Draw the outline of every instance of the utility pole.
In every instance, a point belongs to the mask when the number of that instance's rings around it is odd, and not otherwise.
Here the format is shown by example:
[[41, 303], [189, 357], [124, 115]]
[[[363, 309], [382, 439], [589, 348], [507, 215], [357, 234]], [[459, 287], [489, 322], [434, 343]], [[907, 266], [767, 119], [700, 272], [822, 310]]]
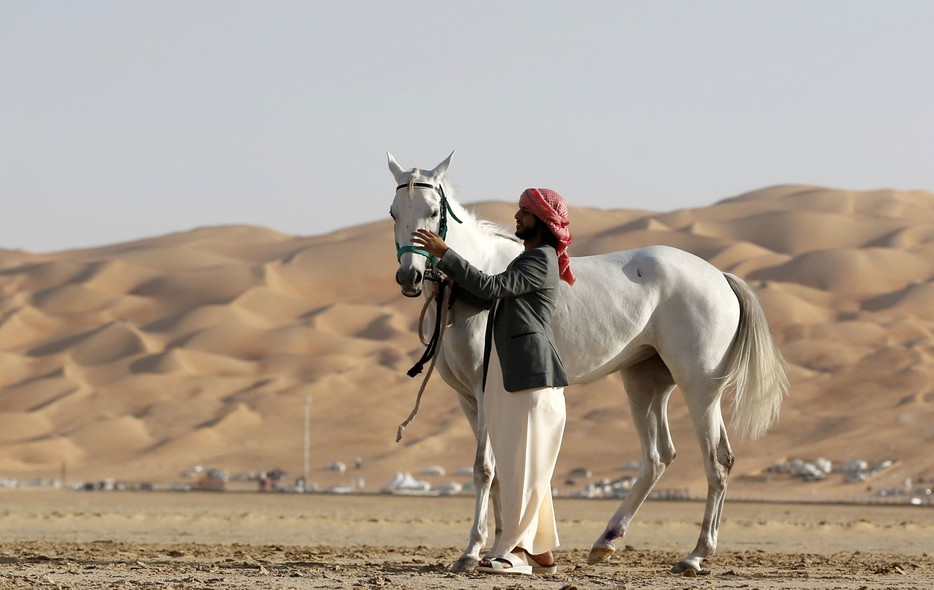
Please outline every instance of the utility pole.
[[309, 395], [304, 396], [304, 449], [303, 472], [304, 481], [303, 492], [308, 492], [310, 484], [309, 479], [310, 444], [310, 410], [312, 397]]

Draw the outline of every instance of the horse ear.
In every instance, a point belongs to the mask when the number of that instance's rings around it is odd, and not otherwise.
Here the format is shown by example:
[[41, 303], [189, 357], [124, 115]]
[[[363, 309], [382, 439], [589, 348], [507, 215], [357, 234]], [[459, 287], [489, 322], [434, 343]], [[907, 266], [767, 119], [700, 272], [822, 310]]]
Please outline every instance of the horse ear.
[[450, 164], [454, 151], [452, 151], [450, 155], [442, 162], [432, 170], [431, 177], [438, 179], [444, 176]]
[[391, 153], [387, 152], [389, 168], [395, 179], [398, 185], [403, 183], [403, 177], [405, 172], [401, 166], [397, 163], [395, 159]]

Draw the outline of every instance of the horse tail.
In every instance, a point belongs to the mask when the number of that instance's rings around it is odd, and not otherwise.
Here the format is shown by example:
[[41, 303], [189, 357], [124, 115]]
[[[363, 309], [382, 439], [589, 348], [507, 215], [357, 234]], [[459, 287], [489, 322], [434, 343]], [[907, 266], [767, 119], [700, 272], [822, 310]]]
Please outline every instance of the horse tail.
[[731, 425], [741, 438], [755, 439], [763, 436], [779, 418], [781, 400], [789, 391], [787, 365], [773, 339], [763, 310], [753, 290], [741, 279], [729, 273], [723, 273], [736, 296], [740, 307], [740, 317], [736, 335], [730, 351], [719, 394], [732, 389]]

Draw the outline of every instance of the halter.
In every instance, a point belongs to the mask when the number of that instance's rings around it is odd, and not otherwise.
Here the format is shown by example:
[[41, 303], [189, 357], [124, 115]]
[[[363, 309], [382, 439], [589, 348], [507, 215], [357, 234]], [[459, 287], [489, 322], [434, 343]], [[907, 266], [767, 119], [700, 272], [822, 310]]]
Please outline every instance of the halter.
[[[446, 238], [448, 225], [447, 220], [448, 213], [457, 223], [463, 223], [454, 213], [445, 195], [442, 184], [436, 186], [432, 184], [416, 182], [411, 185], [415, 187], [434, 189], [440, 197], [440, 220], [438, 234], [443, 240]], [[397, 260], [400, 260], [403, 254], [409, 252], [421, 255], [429, 259], [431, 267], [434, 268], [437, 259], [427, 251], [420, 249], [413, 245], [400, 246], [396, 241], [397, 256]], [[408, 188], [408, 184], [397, 185], [397, 191], [403, 188]]]

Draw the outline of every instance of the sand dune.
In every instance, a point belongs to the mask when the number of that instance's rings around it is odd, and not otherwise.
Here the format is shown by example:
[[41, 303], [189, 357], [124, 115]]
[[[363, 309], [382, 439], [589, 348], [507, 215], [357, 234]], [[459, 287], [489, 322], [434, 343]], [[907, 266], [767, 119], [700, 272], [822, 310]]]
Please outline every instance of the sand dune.
[[868, 310], [891, 309], [907, 316], [915, 317], [926, 320], [934, 320], [934, 284], [930, 280], [921, 284], [912, 284], [894, 293], [890, 292], [873, 299], [864, 302], [863, 307]]
[[[211, 465], [235, 472], [282, 467], [295, 476], [301, 473], [304, 399], [312, 396], [313, 480], [323, 486], [366, 478], [368, 487], [378, 487], [396, 472], [440, 463], [450, 471], [473, 462], [471, 434], [453, 393], [436, 377], [428, 386], [419, 416], [400, 445], [394, 443], [395, 428], [410, 410], [419, 383], [403, 374], [422, 352], [415, 326], [423, 301], [403, 298], [396, 288], [392, 228], [389, 219], [309, 238], [252, 226], [209, 227], [95, 248], [45, 254], [0, 250], [0, 477], [56, 477], [64, 460], [73, 479], [119, 478], [170, 482], [193, 464]], [[747, 279], [757, 292], [791, 368], [792, 390], [778, 427], [761, 441], [736, 443], [738, 473], [761, 473], [780, 458], [823, 456], [839, 462], [858, 458], [896, 464], [866, 485], [844, 485], [841, 478], [804, 485], [758, 477], [736, 478], [730, 494], [781, 498], [866, 496], [866, 489], [934, 477], [934, 454], [930, 453], [934, 393], [934, 193], [889, 191], [857, 192], [791, 185], [766, 188], [705, 207], [666, 212], [572, 208], [573, 254], [583, 255], [655, 244], [679, 246]], [[557, 484], [572, 492], [563, 475], [575, 467], [590, 467], [594, 479], [621, 476], [639, 453], [620, 379], [616, 376], [568, 391], [569, 427]], [[669, 409], [680, 460], [668, 470], [661, 486], [703, 491], [703, 475], [683, 401], [675, 395]], [[488, 201], [471, 207], [479, 217], [509, 225], [515, 205]], [[365, 468], [342, 474], [322, 470], [327, 461], [353, 462], [359, 456]], [[591, 437], [595, 430], [616, 432], [612, 449]]]
[[0, 343], [4, 351], [13, 350], [21, 350], [22, 346], [41, 340], [43, 336], [53, 334], [62, 327], [63, 322], [55, 318], [51, 317], [28, 305], [18, 306], [14, 304], [13, 309], [4, 314], [0, 331]]
[[232, 305], [244, 309], [262, 317], [265, 321], [280, 325], [286, 325], [297, 321], [303, 316], [310, 312], [311, 308], [307, 302], [299, 298], [293, 297], [265, 286], [249, 288], [232, 301]]
[[847, 247], [858, 248], [875, 239], [904, 228], [909, 221], [897, 219], [883, 219], [860, 217], [844, 214], [831, 214], [820, 212], [793, 210], [785, 210], [759, 214], [723, 222], [696, 222], [689, 226], [691, 234], [735, 241], [750, 241], [776, 252], [794, 255], [810, 252]]
[[907, 284], [931, 280], [932, 276], [930, 260], [904, 251], [872, 248], [856, 249], [845, 248], [805, 253], [781, 265], [767, 269], [761, 269], [749, 274], [749, 278], [797, 283], [830, 292], [846, 294], [856, 298], [887, 293], [904, 288]]
[[[132, 460], [140, 452], [151, 447], [154, 442], [143, 420], [129, 415], [112, 417], [104, 417], [82, 424], [75, 430], [69, 433], [69, 439], [86, 453], [90, 457], [109, 455], [117, 459], [127, 459]], [[107, 437], [100, 436], [101, 431], [109, 433]], [[115, 446], [115, 440], [120, 442]]]

